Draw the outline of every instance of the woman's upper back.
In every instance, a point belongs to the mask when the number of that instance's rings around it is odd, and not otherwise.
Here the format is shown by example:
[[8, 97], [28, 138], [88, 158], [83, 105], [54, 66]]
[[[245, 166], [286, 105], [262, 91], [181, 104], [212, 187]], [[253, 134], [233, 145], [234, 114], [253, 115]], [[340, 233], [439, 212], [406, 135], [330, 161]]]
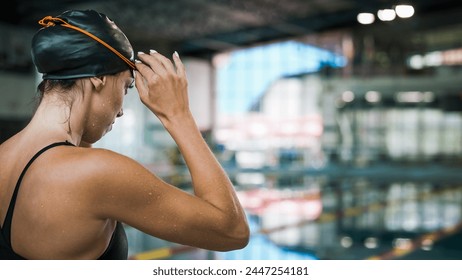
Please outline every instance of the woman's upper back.
[[[89, 150], [70, 146], [64, 142], [52, 147], [36, 158], [31, 164], [20, 183], [17, 198], [12, 200], [16, 205], [10, 216], [10, 225], [6, 224], [7, 211], [20, 176], [29, 160], [38, 152], [32, 143], [28, 145], [21, 145], [22, 139], [18, 136], [0, 146], [0, 161], [2, 165], [0, 169], [0, 214], [2, 231], [7, 230], [11, 225], [11, 244], [15, 252], [24, 258], [67, 259], [81, 258], [86, 259], [94, 259], [103, 255], [110, 243], [116, 225], [114, 221], [94, 216], [91, 210], [92, 206], [87, 198], [89, 183], [85, 178], [86, 169], [84, 160]], [[123, 244], [124, 238], [123, 227], [119, 227], [117, 237]]]

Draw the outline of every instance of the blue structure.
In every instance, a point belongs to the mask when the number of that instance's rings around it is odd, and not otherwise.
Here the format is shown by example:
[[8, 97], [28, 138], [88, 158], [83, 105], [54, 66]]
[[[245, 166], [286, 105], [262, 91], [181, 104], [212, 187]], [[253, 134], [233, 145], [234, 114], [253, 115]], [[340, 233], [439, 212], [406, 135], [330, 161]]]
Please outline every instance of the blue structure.
[[217, 69], [218, 112], [226, 114], [244, 113], [250, 110], [251, 106], [255, 103], [272, 83], [282, 77], [298, 75], [306, 73], [315, 73], [325, 66], [334, 68], [343, 67], [348, 63], [345, 57], [326, 50], [298, 42], [294, 41], [286, 41], [232, 52], [227, 64]]

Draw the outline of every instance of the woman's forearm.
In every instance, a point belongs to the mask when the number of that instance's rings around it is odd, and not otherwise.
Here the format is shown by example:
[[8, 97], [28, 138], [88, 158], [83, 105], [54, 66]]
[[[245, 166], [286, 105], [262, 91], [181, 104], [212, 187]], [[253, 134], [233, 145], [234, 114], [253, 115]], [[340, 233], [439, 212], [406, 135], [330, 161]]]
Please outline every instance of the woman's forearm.
[[191, 175], [194, 191], [197, 196], [212, 204], [217, 208], [223, 211], [229, 212], [230, 211], [240, 215], [242, 214], [242, 210], [235, 194], [234, 188], [228, 177], [204, 140], [190, 112], [181, 116], [177, 116], [168, 120], [162, 120], [165, 127], [177, 144], [183, 156]]
[[176, 118], [163, 122], [165, 127], [176, 142], [183, 156], [191, 175], [194, 192], [196, 196], [213, 206], [213, 211], [218, 211], [217, 218], [222, 227], [223, 232], [235, 241], [241, 247], [245, 246], [249, 239], [249, 229], [244, 211], [235, 192], [233, 185], [217, 160], [204, 140], [190, 112], [189, 113], [184, 116], [177, 116]]

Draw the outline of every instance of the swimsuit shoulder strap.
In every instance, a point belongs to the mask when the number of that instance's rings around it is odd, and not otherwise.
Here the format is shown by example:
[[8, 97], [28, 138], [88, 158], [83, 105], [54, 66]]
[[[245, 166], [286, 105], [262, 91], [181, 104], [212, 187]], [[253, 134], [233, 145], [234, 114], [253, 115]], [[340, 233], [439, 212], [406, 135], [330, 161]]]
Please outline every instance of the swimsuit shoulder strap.
[[33, 162], [42, 154], [46, 151], [54, 147], [59, 146], [65, 145], [70, 146], [76, 146], [71, 143], [67, 141], [61, 142], [56, 142], [49, 145], [45, 147], [40, 150], [32, 157], [23, 170], [18, 180], [13, 193], [7, 212], [2, 228], [6, 241], [11, 245], [11, 228], [12, 218], [19, 189], [23, 178], [26, 172]]

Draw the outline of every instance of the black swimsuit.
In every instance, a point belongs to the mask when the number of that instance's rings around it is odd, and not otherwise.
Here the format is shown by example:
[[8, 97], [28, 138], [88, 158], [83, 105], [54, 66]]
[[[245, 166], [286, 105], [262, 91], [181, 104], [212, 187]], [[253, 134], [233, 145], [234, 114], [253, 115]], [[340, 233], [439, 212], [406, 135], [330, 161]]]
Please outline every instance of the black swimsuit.
[[[24, 260], [25, 258], [15, 253], [12, 248], [11, 243], [11, 226], [13, 214], [17, 196], [21, 182], [27, 170], [36, 158], [38, 158], [42, 153], [51, 148], [62, 145], [75, 146], [67, 141], [64, 142], [59, 142], [48, 145], [35, 154], [25, 167], [21, 174], [15, 187], [13, 195], [2, 227], [0, 227], [0, 260]], [[105, 252], [101, 255], [99, 259], [104, 260], [117, 259], [121, 260], [122, 259], [126, 260], [128, 256], [128, 246], [126, 234], [123, 225], [117, 221], [117, 225], [111, 238], [111, 240]]]

